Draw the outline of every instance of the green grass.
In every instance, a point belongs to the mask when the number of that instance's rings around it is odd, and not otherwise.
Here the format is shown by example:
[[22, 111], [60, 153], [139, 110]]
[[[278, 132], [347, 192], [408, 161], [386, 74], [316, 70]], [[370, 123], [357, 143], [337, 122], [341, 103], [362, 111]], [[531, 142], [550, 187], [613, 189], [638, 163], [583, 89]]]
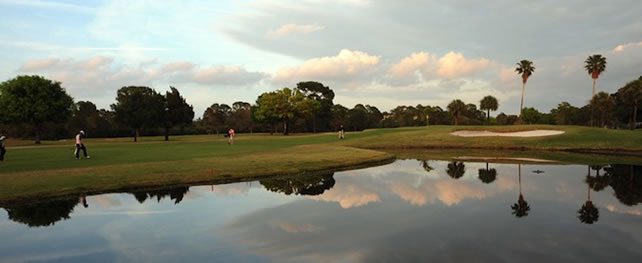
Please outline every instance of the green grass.
[[[177, 184], [211, 183], [253, 179], [266, 176], [307, 173], [328, 170], [337, 170], [389, 162], [396, 156], [403, 158], [434, 159], [448, 159], [458, 156], [496, 156], [540, 158], [575, 163], [619, 163], [642, 164], [639, 157], [618, 157], [599, 155], [579, 155], [565, 151], [604, 151], [629, 154], [642, 154], [642, 132], [567, 126], [523, 126], [442, 126], [377, 129], [347, 134], [346, 140], [338, 140], [335, 133], [294, 135], [289, 136], [258, 134], [252, 135], [242, 134], [237, 136], [236, 144], [230, 146], [222, 136], [209, 135], [189, 136], [175, 136], [167, 143], [160, 137], [142, 137], [138, 143], [132, 143], [130, 138], [106, 139], [87, 139], [86, 144], [92, 159], [76, 160], [73, 156], [74, 146], [72, 140], [58, 141], [46, 141], [43, 145], [35, 146], [29, 141], [8, 140], [7, 161], [0, 163], [0, 204], [22, 200], [82, 193], [94, 193]], [[549, 129], [564, 130], [566, 134], [536, 138], [467, 138], [452, 136], [450, 132], [463, 129], [501, 131], [519, 131], [535, 129]], [[533, 151], [501, 151], [501, 149], [528, 149]], [[488, 151], [471, 151], [470, 148], [492, 150]]]

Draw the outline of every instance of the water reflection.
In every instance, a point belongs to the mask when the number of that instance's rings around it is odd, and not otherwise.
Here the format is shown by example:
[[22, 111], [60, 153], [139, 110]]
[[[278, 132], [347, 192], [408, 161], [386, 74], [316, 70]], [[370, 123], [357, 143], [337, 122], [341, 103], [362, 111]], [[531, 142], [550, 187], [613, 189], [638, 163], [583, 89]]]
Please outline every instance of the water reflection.
[[450, 177], [454, 179], [458, 179], [462, 177], [465, 173], [466, 170], [465, 165], [463, 162], [453, 161], [448, 164], [446, 172]]
[[295, 195], [309, 195], [313, 196], [322, 194], [327, 190], [331, 189], [335, 185], [336, 181], [333, 177], [334, 173], [328, 173], [326, 174], [310, 175], [292, 176], [275, 178], [260, 180], [259, 183], [264, 186], [267, 190], [288, 195], [294, 194]]
[[497, 175], [497, 173], [496, 169], [492, 168], [489, 169], [489, 164], [487, 161], [486, 166], [485, 170], [484, 168], [478, 170], [478, 176], [479, 180], [486, 184], [489, 184], [496, 180]]
[[518, 164], [518, 183], [519, 195], [517, 203], [516, 203], [511, 206], [512, 212], [512, 214], [519, 218], [527, 216], [530, 210], [530, 207], [528, 203], [524, 198], [522, 192], [521, 181], [521, 164]]
[[167, 197], [174, 201], [174, 204], [178, 204], [182, 201], [184, 197], [189, 191], [189, 187], [185, 186], [181, 186], [177, 187], [173, 187], [169, 188], [141, 191], [131, 192], [139, 203], [143, 204], [146, 200], [150, 200], [155, 198], [158, 203], [163, 199]]
[[467, 261], [497, 262], [528, 261], [631, 261], [642, 257], [638, 249], [642, 242], [642, 209], [640, 197], [642, 173], [640, 166], [612, 165], [601, 166], [481, 163], [456, 161], [406, 160], [379, 167], [335, 173], [269, 178], [254, 182], [209, 186], [184, 186], [116, 194], [75, 197], [19, 206], [5, 206], [8, 217], [0, 218], [0, 236], [13, 238], [0, 240], [0, 262], [52, 261], [69, 262], [174, 262], [178, 261], [201, 262], [215, 261], [234, 262], [355, 262], [390, 261], [398, 262]]
[[45, 227], [54, 225], [56, 222], [69, 219], [72, 212], [79, 202], [79, 198], [75, 198], [71, 199], [64, 199], [17, 206], [4, 207], [8, 214], [9, 219], [15, 222], [21, 223], [31, 227]]

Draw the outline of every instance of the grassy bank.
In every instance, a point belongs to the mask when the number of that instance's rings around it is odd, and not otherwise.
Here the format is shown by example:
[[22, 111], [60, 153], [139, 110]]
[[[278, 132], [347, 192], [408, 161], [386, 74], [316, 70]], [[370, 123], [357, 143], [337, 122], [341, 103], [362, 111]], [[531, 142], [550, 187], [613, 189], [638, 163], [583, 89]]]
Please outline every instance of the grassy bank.
[[[346, 139], [339, 141], [333, 133], [286, 136], [261, 134], [253, 135], [240, 134], [235, 145], [229, 146], [223, 137], [211, 135], [173, 137], [170, 142], [164, 142], [161, 137], [143, 137], [139, 143], [132, 143], [130, 138], [108, 139], [90, 139], [86, 142], [92, 159], [76, 160], [72, 155], [74, 149], [72, 140], [49, 142], [35, 147], [31, 142], [11, 140], [7, 161], [0, 163], [0, 204], [22, 200], [81, 193], [95, 193], [137, 188], [179, 184], [204, 183], [218, 183], [276, 175], [297, 174], [329, 170], [336, 170], [390, 162], [394, 157], [443, 160], [461, 156], [474, 156], [475, 152], [468, 149], [490, 149], [493, 156], [544, 158], [576, 163], [618, 163], [641, 164], [640, 158], [596, 155], [585, 156], [559, 151], [601, 151], [634, 154], [642, 154], [642, 132], [566, 126], [518, 126], [498, 127], [432, 126], [423, 127], [371, 130], [348, 134]], [[564, 130], [565, 134], [546, 137], [526, 138], [497, 137], [489, 138], [467, 138], [452, 136], [450, 132], [461, 129], [488, 130], [501, 132], [537, 129], [553, 129]], [[533, 151], [504, 152], [498, 149], [528, 149]], [[490, 155], [488, 151], [476, 153], [480, 156]]]
[[[468, 149], [515, 150], [561, 151], [590, 152], [601, 152], [619, 154], [642, 154], [642, 131], [614, 130], [573, 126], [531, 125], [514, 126], [436, 126], [424, 127], [374, 130], [364, 132], [364, 135], [347, 142], [346, 145], [374, 149], [451, 149], [464, 148]], [[497, 132], [508, 132], [534, 130], [536, 129], [559, 130], [566, 132], [564, 134], [544, 137], [461, 137], [449, 135], [451, 132], [459, 130], [485, 130]]]

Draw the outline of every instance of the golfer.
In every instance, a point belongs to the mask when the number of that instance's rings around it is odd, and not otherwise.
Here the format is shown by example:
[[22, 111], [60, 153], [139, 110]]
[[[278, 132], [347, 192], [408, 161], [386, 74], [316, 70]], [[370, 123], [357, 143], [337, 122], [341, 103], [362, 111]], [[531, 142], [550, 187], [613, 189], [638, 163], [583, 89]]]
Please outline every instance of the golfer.
[[231, 127], [228, 131], [228, 144], [234, 144], [234, 142], [235, 130], [232, 128]]
[[339, 131], [338, 134], [339, 139], [344, 139], [344, 129], [343, 125], [340, 125]]
[[6, 136], [5, 136], [3, 131], [0, 131], [0, 161], [4, 161], [4, 157], [6, 152], [5, 144]]
[[85, 133], [82, 129], [76, 136], [75, 138], [76, 142], [75, 147], [76, 145], [75, 155], [76, 159], [79, 159], [79, 151], [82, 150], [83, 152], [84, 157], [88, 159], [91, 157], [89, 156], [88, 156], [86, 148], [83, 143], [83, 138], [85, 137]]

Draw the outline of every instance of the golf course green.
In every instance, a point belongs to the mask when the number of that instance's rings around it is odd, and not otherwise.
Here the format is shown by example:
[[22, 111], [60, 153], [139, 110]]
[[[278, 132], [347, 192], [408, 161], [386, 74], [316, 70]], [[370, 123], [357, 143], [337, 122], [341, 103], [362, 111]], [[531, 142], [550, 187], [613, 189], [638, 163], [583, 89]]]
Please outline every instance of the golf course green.
[[[214, 135], [177, 136], [167, 142], [161, 137], [141, 137], [138, 143], [131, 142], [131, 138], [103, 139], [85, 139], [91, 159], [76, 160], [73, 155], [74, 147], [72, 140], [58, 141], [47, 141], [37, 147], [29, 141], [7, 140], [8, 152], [5, 161], [0, 164], [0, 204], [78, 194], [90, 194], [139, 188], [186, 184], [211, 183], [250, 180], [266, 176], [302, 174], [369, 166], [390, 162], [397, 158], [419, 158], [447, 159], [465, 155], [496, 155], [543, 158], [560, 161], [569, 160], [588, 163], [619, 160], [629, 163], [641, 163], [642, 149], [642, 132], [570, 126], [524, 125], [520, 126], [441, 126], [377, 129], [348, 133], [345, 140], [338, 140], [336, 133], [294, 135], [242, 134], [237, 135], [235, 144], [229, 146], [225, 137]], [[504, 132], [539, 130], [561, 130], [563, 134], [539, 137], [462, 137], [451, 135], [454, 130], [470, 130]], [[619, 155], [578, 155], [577, 153], [606, 153]]]

